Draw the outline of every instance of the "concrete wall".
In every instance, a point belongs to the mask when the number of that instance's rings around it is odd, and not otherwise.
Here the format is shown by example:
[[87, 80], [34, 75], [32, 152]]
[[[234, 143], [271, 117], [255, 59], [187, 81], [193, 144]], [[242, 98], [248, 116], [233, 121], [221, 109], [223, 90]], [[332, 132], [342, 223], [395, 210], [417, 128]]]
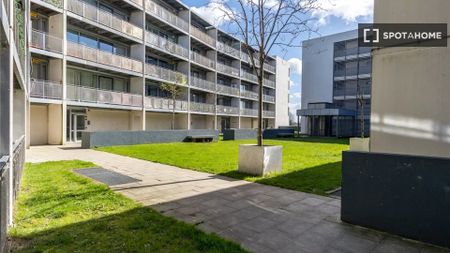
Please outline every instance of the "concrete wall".
[[241, 118], [241, 129], [252, 129], [257, 128], [258, 123], [256, 118]]
[[48, 117], [48, 131], [47, 144], [57, 145], [58, 144], [62, 144], [63, 138], [63, 127], [62, 120], [63, 116], [62, 109], [62, 105], [56, 104], [49, 104], [47, 113]]
[[[172, 115], [172, 113], [157, 113], [150, 112], [146, 113], [146, 130], [167, 130], [171, 129]], [[175, 119], [175, 129], [187, 129], [187, 114], [176, 114]]]
[[[340, 41], [352, 39], [358, 37], [357, 30], [356, 30], [346, 32], [309, 40], [303, 42], [302, 57], [302, 74], [301, 109], [307, 109], [308, 103], [320, 103], [322, 102], [333, 103], [333, 87], [334, 59], [334, 43]], [[308, 127], [306, 118], [302, 118], [301, 125], [302, 133], [306, 133]]]
[[36, 105], [34, 104], [30, 106], [30, 145], [43, 145], [48, 144], [48, 110], [47, 105]]
[[214, 116], [202, 115], [191, 115], [191, 129], [214, 129]]
[[[450, 157], [450, 84], [450, 48], [391, 48], [387, 49], [375, 50], [373, 58], [373, 75], [371, 129], [371, 143], [370, 148], [372, 152], [433, 156], [444, 157]], [[441, 23], [449, 23], [450, 19], [449, 11], [450, 7], [450, 1], [446, 0], [421, 1], [399, 0], [377, 0], [375, 4], [375, 22], [400, 23], [416, 22]]]
[[276, 62], [277, 66], [276, 81], [276, 101], [275, 108], [276, 114], [275, 123], [275, 127], [282, 126], [289, 126], [289, 98], [290, 78], [290, 74], [289, 63], [277, 56]]
[[87, 119], [89, 123], [86, 130], [89, 131], [111, 131], [130, 130], [130, 111], [112, 110], [108, 110], [94, 109], [90, 108], [87, 112]]

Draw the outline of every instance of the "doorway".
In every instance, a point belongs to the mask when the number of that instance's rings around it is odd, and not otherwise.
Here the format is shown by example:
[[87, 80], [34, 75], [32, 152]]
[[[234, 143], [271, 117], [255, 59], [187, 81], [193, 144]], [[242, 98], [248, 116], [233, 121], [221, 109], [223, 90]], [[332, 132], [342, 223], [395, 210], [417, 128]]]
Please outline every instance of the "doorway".
[[81, 140], [82, 133], [86, 130], [87, 126], [87, 116], [85, 110], [78, 110], [68, 109], [67, 118], [68, 116], [67, 125], [67, 141], [70, 142], [80, 142]]

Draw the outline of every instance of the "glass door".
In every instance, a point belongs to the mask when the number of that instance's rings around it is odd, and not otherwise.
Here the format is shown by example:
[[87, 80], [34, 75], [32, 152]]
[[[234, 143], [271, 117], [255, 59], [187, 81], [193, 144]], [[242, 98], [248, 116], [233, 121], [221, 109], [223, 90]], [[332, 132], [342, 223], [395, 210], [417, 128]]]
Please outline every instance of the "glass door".
[[66, 141], [71, 142], [80, 142], [81, 140], [82, 133], [86, 130], [87, 126], [86, 122], [87, 118], [86, 114], [81, 112], [75, 112], [71, 110], [68, 110], [68, 117], [67, 128], [68, 136], [67, 134], [68, 140]]

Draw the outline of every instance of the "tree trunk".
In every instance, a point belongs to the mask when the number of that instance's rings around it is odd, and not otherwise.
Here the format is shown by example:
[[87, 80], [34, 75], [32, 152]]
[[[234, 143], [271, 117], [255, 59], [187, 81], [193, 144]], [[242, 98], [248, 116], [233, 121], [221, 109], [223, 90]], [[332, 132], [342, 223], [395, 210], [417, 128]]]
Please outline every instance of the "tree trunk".
[[172, 116], [172, 120], [171, 129], [173, 130], [175, 129], [174, 124], [175, 126], [175, 104], [176, 100], [174, 98], [173, 100], [173, 105]]
[[258, 112], [258, 124], [257, 141], [257, 145], [259, 146], [263, 146], [263, 79], [261, 76], [258, 78], [259, 88], [258, 107], [259, 107]]

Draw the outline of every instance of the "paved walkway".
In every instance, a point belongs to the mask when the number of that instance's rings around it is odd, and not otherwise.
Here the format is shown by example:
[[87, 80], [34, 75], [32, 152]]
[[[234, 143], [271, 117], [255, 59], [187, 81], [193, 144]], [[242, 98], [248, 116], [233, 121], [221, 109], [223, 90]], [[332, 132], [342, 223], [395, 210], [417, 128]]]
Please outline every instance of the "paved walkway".
[[247, 182], [145, 161], [97, 151], [80, 149], [76, 147], [41, 146], [31, 148], [27, 153], [26, 158], [28, 162], [39, 162], [53, 160], [66, 160], [77, 159], [91, 162], [108, 169], [142, 180], [141, 182], [112, 187], [112, 189], [153, 208], [164, 214], [195, 225], [204, 231], [212, 232], [241, 244], [247, 250], [258, 253], [271, 252], [353, 252], [357, 253], [376, 252], [450, 252], [442, 249], [378, 232], [349, 225], [340, 222], [340, 201], [336, 199]]

